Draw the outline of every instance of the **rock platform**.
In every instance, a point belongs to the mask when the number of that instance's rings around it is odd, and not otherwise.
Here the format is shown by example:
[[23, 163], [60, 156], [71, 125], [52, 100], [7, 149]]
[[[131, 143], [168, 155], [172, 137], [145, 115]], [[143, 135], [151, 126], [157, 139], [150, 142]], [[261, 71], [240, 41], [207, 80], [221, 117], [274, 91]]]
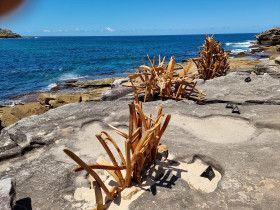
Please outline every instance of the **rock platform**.
[[[123, 209], [265, 209], [279, 209], [280, 203], [280, 182], [279, 178], [280, 162], [280, 80], [277, 73], [280, 67], [274, 64], [272, 76], [266, 72], [256, 75], [254, 68], [241, 69], [237, 72], [231, 72], [226, 76], [207, 81], [198, 81], [198, 89], [202, 89], [207, 94], [205, 102], [197, 104], [193, 101], [176, 101], [172, 100], [148, 102], [143, 104], [144, 112], [156, 114], [158, 105], [163, 103], [163, 112], [172, 114], [170, 123], [160, 142], [166, 144], [171, 155], [162, 165], [165, 171], [164, 175], [145, 190], [135, 199], [123, 207], [124, 200], [114, 204]], [[71, 149], [88, 163], [93, 163], [100, 156], [107, 157], [102, 147], [94, 136], [102, 130], [108, 131], [124, 152], [124, 139], [116, 135], [107, 125], [109, 123], [123, 130], [127, 130], [129, 112], [127, 103], [134, 98], [129, 94], [112, 101], [87, 102], [68, 104], [49, 111], [41, 115], [27, 117], [3, 129], [0, 135], [0, 179], [11, 178], [16, 179], [16, 201], [29, 199], [33, 209], [85, 209], [94, 207], [94, 203], [89, 199], [85, 199], [77, 194], [76, 190], [82, 188], [91, 189], [87, 176], [84, 172], [73, 173], [72, 169], [76, 165], [61, 151], [65, 148]], [[221, 179], [213, 192], [204, 193], [189, 185], [185, 178], [188, 174], [186, 164], [194, 163], [198, 157], [221, 174]], [[228, 101], [239, 107], [240, 113], [232, 113], [232, 109], [225, 108]], [[244, 81], [247, 77], [251, 77], [251, 82]], [[267, 65], [268, 71], [272, 68]]]

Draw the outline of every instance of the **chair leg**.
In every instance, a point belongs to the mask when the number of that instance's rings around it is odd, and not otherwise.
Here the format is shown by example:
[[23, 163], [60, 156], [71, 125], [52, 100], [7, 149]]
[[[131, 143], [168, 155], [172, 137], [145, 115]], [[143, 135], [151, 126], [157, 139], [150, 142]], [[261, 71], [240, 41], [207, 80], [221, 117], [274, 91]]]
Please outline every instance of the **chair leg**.
[[98, 182], [94, 180], [94, 179], [91, 175], [90, 178], [92, 182], [95, 193], [96, 202], [96, 206], [95, 210], [103, 210], [107, 208], [108, 208], [108, 205], [107, 204], [103, 204], [103, 198], [101, 190], [101, 188]]

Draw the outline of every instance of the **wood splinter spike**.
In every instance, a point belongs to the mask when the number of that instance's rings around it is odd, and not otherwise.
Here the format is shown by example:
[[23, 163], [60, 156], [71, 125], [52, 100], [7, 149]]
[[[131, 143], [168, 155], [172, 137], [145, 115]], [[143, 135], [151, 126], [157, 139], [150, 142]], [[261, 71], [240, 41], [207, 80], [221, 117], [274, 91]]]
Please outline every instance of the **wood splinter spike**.
[[[97, 138], [107, 153], [111, 161], [111, 163], [102, 158], [98, 158], [96, 161], [97, 164], [90, 164], [88, 165], [75, 154], [67, 148], [63, 150], [70, 158], [76, 162], [79, 166], [74, 169], [74, 172], [84, 170], [89, 173], [92, 185], [95, 191], [96, 203], [96, 210], [102, 210], [108, 208], [109, 204], [103, 204], [103, 198], [101, 188], [109, 200], [114, 200], [117, 195], [121, 190], [130, 186], [132, 180], [137, 183], [142, 182], [142, 175], [144, 166], [150, 168], [156, 164], [157, 149], [161, 138], [169, 123], [171, 116], [169, 113], [164, 120], [164, 115], [162, 112], [162, 105], [159, 106], [157, 118], [153, 119], [151, 114], [143, 114], [142, 105], [139, 101], [138, 95], [136, 95], [136, 103], [132, 101], [129, 105], [129, 130], [128, 134], [110, 125], [121, 137], [126, 139], [124, 143], [125, 145], [125, 151], [124, 155], [114, 140], [107, 132], [103, 131], [96, 135]], [[116, 180], [117, 186], [114, 186], [109, 190], [105, 184], [100, 178], [98, 174], [94, 171], [97, 169], [101, 169], [105, 170]], [[119, 157], [118, 158], [113, 155], [111, 148], [116, 150]], [[120, 159], [123, 163], [123, 165], [118, 165], [117, 159]], [[153, 67], [155, 64], [155, 57], [152, 63]], [[126, 173], [121, 173], [122, 169]], [[112, 144], [113, 145], [109, 147], [108, 144]]]

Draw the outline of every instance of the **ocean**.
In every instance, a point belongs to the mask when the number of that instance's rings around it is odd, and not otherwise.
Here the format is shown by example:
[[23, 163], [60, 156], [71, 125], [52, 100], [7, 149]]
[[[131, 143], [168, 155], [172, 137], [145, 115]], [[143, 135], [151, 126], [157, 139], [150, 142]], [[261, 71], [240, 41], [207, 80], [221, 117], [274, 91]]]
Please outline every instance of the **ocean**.
[[[84, 80], [89, 79], [97, 79], [105, 77], [109, 77], [124, 76], [124, 72], [137, 68], [142, 64], [142, 59], [147, 60], [147, 53], [151, 57], [161, 55], [161, 57], [166, 56], [167, 59], [174, 55], [177, 63], [184, 59], [198, 56], [198, 47], [204, 43], [205, 35], [172, 35], [170, 36], [126, 36], [88, 37], [39, 37], [28, 39], [0, 39], [0, 104], [4, 104], [9, 103], [9, 98], [22, 94], [34, 92], [47, 91], [54, 87], [57, 81], [76, 79]], [[254, 34], [217, 34], [214, 37], [223, 44], [224, 50], [231, 50], [235, 53], [249, 50], [249, 47], [254, 39]]]

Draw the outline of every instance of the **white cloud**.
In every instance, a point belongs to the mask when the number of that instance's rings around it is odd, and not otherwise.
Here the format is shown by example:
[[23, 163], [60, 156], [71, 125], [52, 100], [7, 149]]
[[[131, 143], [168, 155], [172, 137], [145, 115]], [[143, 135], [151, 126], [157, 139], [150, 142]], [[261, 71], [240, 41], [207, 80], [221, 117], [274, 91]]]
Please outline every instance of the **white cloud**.
[[50, 30], [45, 29], [46, 30], [42, 30], [44, 31], [42, 32], [49, 33], [52, 31]]
[[109, 27], [106, 27], [105, 29], [110, 32], [114, 32], [115, 30]]
[[78, 32], [81, 30], [79, 28], [75, 28], [75, 31]]
[[63, 32], [63, 30], [61, 29], [56, 30], [59, 32]]

